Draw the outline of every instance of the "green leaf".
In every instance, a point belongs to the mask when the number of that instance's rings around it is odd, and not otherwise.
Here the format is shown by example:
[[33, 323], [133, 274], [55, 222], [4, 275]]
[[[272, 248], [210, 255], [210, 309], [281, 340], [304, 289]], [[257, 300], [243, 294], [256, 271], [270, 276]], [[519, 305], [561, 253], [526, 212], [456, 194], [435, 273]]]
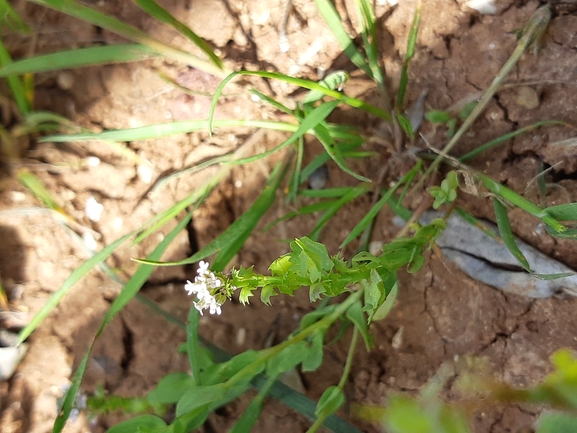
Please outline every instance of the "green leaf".
[[228, 389], [223, 382], [219, 384], [206, 386], [197, 386], [190, 389], [185, 393], [183, 394], [176, 407], [176, 416], [178, 417], [193, 410], [202, 408], [203, 406], [218, 402], [224, 399]]
[[375, 320], [375, 321], [384, 319], [388, 315], [392, 309], [397, 298], [398, 294], [398, 283], [396, 280], [396, 274], [391, 274], [395, 276], [394, 277], [395, 282], [393, 284], [391, 289], [387, 295], [383, 303], [380, 305], [371, 318], [371, 321]]
[[423, 409], [417, 401], [403, 397], [398, 396], [390, 398], [388, 407], [386, 411], [384, 421], [387, 428], [393, 433], [442, 433], [433, 431], [433, 424]]
[[414, 133], [410, 119], [408, 118], [404, 115], [399, 113], [398, 115], [397, 113], [397, 118], [400, 126], [408, 137], [411, 139], [415, 138], [414, 137]]
[[329, 315], [333, 313], [336, 308], [336, 305], [331, 305], [319, 308], [318, 308], [302, 317], [301, 322], [300, 320], [299, 328], [301, 331], [305, 329]]
[[113, 426], [107, 430], [107, 433], [148, 433], [153, 432], [157, 433], [170, 431], [168, 430], [166, 422], [159, 417], [148, 414], [144, 414], [127, 420]]
[[577, 416], [573, 414], [563, 413], [555, 412], [557, 413], [548, 413], [550, 412], [541, 414], [541, 415], [537, 423], [537, 428], [536, 433], [573, 433], [576, 431], [577, 421]]
[[314, 241], [306, 237], [302, 237], [291, 242], [290, 245], [292, 252], [289, 254], [292, 265], [290, 269], [293, 273], [307, 280], [312, 284], [320, 281], [322, 276], [331, 270], [334, 265], [328, 254], [325, 245]]
[[[370, 351], [374, 344], [374, 339], [370, 333], [368, 327], [367, 323], [367, 319], [362, 311], [362, 305], [360, 302], [356, 302], [349, 307], [346, 312], [346, 316], [354, 325], [363, 337], [367, 351]], [[380, 277], [375, 273], [380, 281]]]
[[267, 376], [277, 376], [286, 371], [293, 369], [305, 359], [307, 358], [310, 350], [309, 344], [305, 341], [300, 341], [290, 345], [281, 351], [276, 355], [267, 361], [266, 372]]
[[459, 113], [459, 117], [461, 120], [465, 120], [472, 112], [477, 105], [479, 101], [473, 101], [468, 103], [461, 109]]
[[577, 221], [577, 203], [573, 203], [563, 204], [564, 205], [551, 206], [544, 209], [545, 212], [557, 220], [562, 221]]
[[212, 384], [224, 382], [259, 359], [259, 353], [253, 350], [248, 350], [235, 356], [223, 363], [215, 366], [211, 369], [207, 369], [206, 373], [203, 377], [203, 382], [207, 384]]
[[[356, 173], [349, 168], [344, 159], [339, 148], [336, 144], [334, 139], [330, 133], [330, 130], [319, 122], [314, 128], [315, 135], [321, 143], [327, 153], [338, 166], [341, 170], [362, 182], [371, 182], [369, 179]], [[338, 105], [338, 101], [332, 101], [322, 105], [330, 104]]]
[[13, 8], [7, 0], [0, 0], [0, 23], [2, 27], [7, 26], [11, 31], [23, 33], [30, 33], [30, 29], [25, 23], [17, 12]]
[[299, 239], [294, 240], [298, 244], [309, 258], [313, 261], [318, 269], [324, 272], [329, 272], [334, 268], [334, 264], [329, 255], [326, 246], [322, 243], [316, 242], [312, 240], [305, 236]]
[[195, 380], [187, 373], [178, 372], [169, 374], [163, 377], [152, 391], [148, 394], [147, 399], [151, 404], [164, 403], [177, 403], [183, 395], [191, 388], [195, 387]]
[[319, 400], [317, 407], [315, 411], [315, 415], [320, 418], [324, 417], [337, 411], [341, 407], [345, 400], [345, 397], [341, 389], [336, 386], [332, 386], [326, 389]]
[[429, 122], [434, 123], [444, 123], [448, 122], [451, 118], [450, 114], [448, 112], [437, 110], [431, 110], [425, 114], [425, 117]]
[[[397, 112], [400, 112], [401, 107], [402, 107], [408, 83], [408, 70], [410, 62], [414, 55], [417, 41], [418, 31], [420, 26], [421, 14], [421, 2], [419, 1], [416, 5], [415, 12], [413, 16], [413, 21], [409, 32], [405, 57], [401, 71], [401, 75], [395, 105]], [[411, 134], [412, 132], [412, 128], [410, 128]]]
[[137, 44], [126, 44], [122, 45], [114, 45], [84, 48], [78, 48], [71, 50], [50, 54], [41, 55], [13, 62], [0, 68], [0, 77], [7, 77], [32, 73], [37, 73], [51, 71], [56, 71], [95, 65], [107, 64], [120, 62], [124, 63], [144, 60], [158, 55], [155, 51], [148, 47]]
[[305, 358], [302, 362], [302, 366], [301, 368], [303, 372], [315, 371], [317, 369], [321, 366], [323, 360], [324, 350], [324, 340], [325, 330], [317, 330], [312, 336], [310, 347]]
[[495, 197], [493, 201], [495, 212], [496, 220], [499, 230], [500, 235], [510, 252], [527, 272], [532, 272], [529, 263], [517, 245], [511, 229], [510, 223], [505, 206]]

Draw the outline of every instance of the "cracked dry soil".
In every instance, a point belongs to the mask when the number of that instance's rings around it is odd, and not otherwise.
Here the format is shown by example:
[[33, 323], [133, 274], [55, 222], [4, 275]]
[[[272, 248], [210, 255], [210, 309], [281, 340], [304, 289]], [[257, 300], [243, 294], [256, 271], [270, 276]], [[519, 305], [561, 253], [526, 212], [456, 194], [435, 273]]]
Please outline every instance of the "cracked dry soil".
[[[562, 347], [576, 348], [577, 299], [554, 298], [534, 300], [505, 294], [467, 277], [433, 253], [427, 264], [417, 275], [400, 274], [400, 299], [389, 317], [371, 326], [377, 345], [370, 353], [359, 347], [346, 391], [349, 403], [383, 404], [394, 391], [416, 392], [446, 363], [471, 355], [483, 359], [496, 376], [516, 386], [530, 386], [550, 372], [549, 354]], [[410, 69], [409, 105], [427, 90], [427, 109], [449, 109], [485, 90], [514, 49], [516, 31], [540, 5], [540, 1], [502, 0], [496, 16], [480, 16], [454, 0], [424, 0], [417, 53]], [[63, 89], [61, 72], [37, 76], [36, 108], [57, 111], [94, 130], [151, 124], [163, 121], [205, 118], [211, 99], [199, 93], [188, 94], [160, 79], [159, 72], [198, 92], [212, 92], [218, 83], [216, 78], [161, 59], [127, 65], [112, 65], [65, 72], [74, 85]], [[101, 234], [100, 245], [106, 245], [183, 197], [213, 174], [212, 169], [183, 178], [155, 193], [135, 166], [101, 143], [55, 144], [32, 145], [25, 155], [37, 174], [70, 215]], [[248, 68], [277, 70], [316, 80], [322, 71], [352, 69], [310, 1], [296, 0], [287, 30], [292, 49], [287, 53], [278, 52], [278, 29], [284, 2], [198, 0], [193, 2], [167, 1], [161, 3], [220, 51], [231, 69]], [[12, 380], [1, 385], [1, 432], [49, 432], [56, 413], [55, 402], [120, 287], [96, 271], [80, 282], [30, 338], [30, 350]], [[538, 56], [524, 55], [508, 81], [454, 152], [461, 155], [493, 138], [543, 119], [556, 119], [577, 124], [577, 35], [577, 18], [570, 9], [559, 11], [552, 20]], [[127, 396], [144, 395], [165, 373], [187, 370], [186, 358], [175, 350], [186, 337], [182, 330], [134, 300], [116, 319], [97, 342], [83, 388], [90, 393], [99, 382], [109, 392]], [[54, 220], [38, 214], [0, 215], [0, 270], [13, 307], [33, 315], [86, 256], [75, 239]], [[575, 146], [565, 141], [575, 135], [565, 127], [537, 128], [480, 155], [470, 164], [535, 202], [541, 201], [533, 179], [542, 167], [553, 167], [547, 174], [547, 205], [577, 201]], [[255, 302], [244, 308], [234, 302], [224, 305], [222, 317], [202, 317], [201, 332], [211, 342], [234, 353], [280, 341], [296, 327], [300, 318], [311, 309], [306, 292], [291, 299], [274, 298], [272, 309]], [[180, 235], [163, 259], [180, 260], [212, 240], [253, 202], [276, 158], [235, 169], [194, 215], [193, 226]], [[219, 131], [211, 140], [205, 132], [127, 144], [154, 167], [153, 178], [225, 153], [248, 141], [258, 153], [283, 141], [282, 134], [241, 129]], [[35, 52], [51, 52], [75, 44], [118, 43], [118, 36], [30, 4], [18, 5], [39, 34]], [[415, 2], [406, 0], [391, 11], [377, 1], [383, 61], [393, 84], [397, 82]], [[315, 220], [305, 218], [283, 223], [250, 239], [234, 262], [262, 271], [287, 248], [275, 240], [307, 235]], [[183, 322], [190, 304], [182, 287], [194, 268], [158, 268], [141, 292]], [[480, 402], [471, 413], [474, 432], [530, 432], [540, 408], [512, 406], [484, 407]], [[535, 219], [514, 209], [509, 214], [518, 237], [577, 270], [577, 244], [540, 233]], [[300, 375], [305, 394], [315, 399], [340, 377], [348, 345], [347, 339], [328, 346], [321, 371]], [[195, 51], [182, 37], [152, 21], [130, 2], [88, 2], [176, 46]], [[279, 114], [252, 102], [242, 87], [231, 85], [216, 114], [221, 118], [276, 118]], [[268, 401], [254, 432], [305, 431], [310, 422], [276, 401]], [[370, 198], [363, 197], [341, 211], [322, 236], [332, 254], [351, 228], [370, 207]], [[130, 257], [145, 257], [161, 236], [135, 246], [121, 248], [108, 263], [124, 279], [136, 269]], [[245, 396], [212, 414], [202, 432], [226, 432], [250, 401]], [[3, 171], [7, 186], [0, 194], [0, 210], [23, 209], [39, 204]], [[377, 91], [363, 76], [354, 72], [345, 92], [378, 104]], [[458, 204], [480, 218], [493, 219], [489, 198], [461, 194]], [[383, 148], [366, 146], [382, 155], [366, 162], [352, 161], [353, 169], [369, 177], [392, 160]], [[114, 413], [89, 426], [84, 416], [67, 426], [67, 432], [100, 431], [124, 418]], [[282, 83], [253, 80], [250, 84], [287, 102], [293, 90]], [[373, 240], [387, 242], [397, 231], [385, 210], [378, 217]], [[344, 109], [333, 116], [371, 131], [375, 120]], [[100, 222], [86, 220], [84, 204], [91, 194], [105, 206]], [[6, 41], [15, 58], [29, 52], [30, 40], [12, 35]], [[421, 132], [438, 148], [446, 141], [444, 129], [425, 124]], [[329, 164], [329, 187], [351, 185], [356, 182]], [[356, 24], [352, 1], [335, 2], [352, 29]], [[294, 209], [280, 199], [260, 226]], [[352, 418], [352, 422], [367, 432], [380, 431], [378, 426]], [[100, 166], [79, 166], [86, 156], [98, 156]], [[321, 147], [312, 141], [306, 144], [309, 161]], [[444, 392], [449, 399], [458, 398], [450, 380]], [[403, 167], [392, 167], [385, 184], [394, 180]], [[414, 209], [422, 197], [405, 203]], [[340, 415], [351, 417], [348, 404]]]

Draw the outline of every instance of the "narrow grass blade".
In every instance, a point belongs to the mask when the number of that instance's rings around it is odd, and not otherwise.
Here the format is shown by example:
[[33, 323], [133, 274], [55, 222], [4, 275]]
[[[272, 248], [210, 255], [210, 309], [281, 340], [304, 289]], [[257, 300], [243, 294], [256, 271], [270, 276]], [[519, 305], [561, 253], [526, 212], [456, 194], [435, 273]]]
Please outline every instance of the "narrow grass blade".
[[[325, 198], [337, 198], [341, 197], [346, 194], [351, 190], [351, 187], [339, 187], [335, 188], [328, 188], [316, 190], [301, 190], [298, 194], [304, 197]], [[362, 189], [365, 192], [369, 190], [370, 186], [369, 184], [362, 184], [354, 188]]]
[[294, 115], [294, 111], [272, 98], [255, 89], [249, 89], [250, 93], [256, 96], [263, 101], [269, 104], [278, 110], [285, 113], [285, 114]]
[[505, 206], [497, 198], [493, 198], [493, 203], [495, 212], [496, 220], [499, 230], [500, 235], [508, 249], [527, 272], [532, 272], [529, 263], [517, 245], [511, 229], [510, 223]]
[[[17, 76], [11, 76], [7, 77], [7, 81], [19, 111], [20, 115], [25, 115], [31, 111], [32, 100], [28, 98], [26, 87], [24, 80]], [[1, 38], [0, 39], [0, 67], [8, 66], [13, 63], [12, 59], [9, 52], [5, 46]]]
[[288, 75], [273, 72], [257, 71], [238, 71], [231, 74], [224, 79], [216, 90], [211, 107], [209, 117], [209, 125], [212, 125], [212, 121], [214, 117], [214, 111], [219, 98], [225, 86], [233, 79], [239, 75], [250, 75], [279, 80], [297, 86], [311, 90], [315, 90], [320, 92], [341, 102], [354, 108], [358, 108], [384, 120], [389, 121], [392, 119], [389, 113], [373, 105], [358, 99], [349, 97], [335, 90], [331, 90], [316, 82], [309, 80], [287, 76]]
[[[187, 133], [199, 130], [205, 130], [209, 128], [209, 120], [196, 120], [194, 121], [183, 121], [152, 125], [141, 127], [106, 131], [98, 133], [63, 134], [43, 137], [39, 142], [64, 142], [98, 140], [129, 141], [143, 140], [163, 137], [181, 133]], [[213, 127], [251, 127], [275, 130], [286, 132], [295, 132], [297, 129], [297, 125], [289, 124], [284, 122], [243, 120], [229, 119], [231, 120], [217, 120], [213, 122]]]
[[395, 104], [396, 110], [401, 113], [408, 83], [408, 70], [410, 62], [414, 56], [419, 28], [420, 26], [422, 1], [420, 0], [417, 3], [411, 27], [409, 32], [407, 44], [407, 48], [401, 72], [401, 76]]
[[[70, 388], [66, 395], [62, 409], [58, 415], [54, 425], [53, 432], [57, 433], [61, 432], [69, 416], [74, 401], [79, 390], [82, 379], [87, 366], [88, 361], [95, 342], [104, 329], [121, 310], [127, 305], [130, 300], [134, 298], [144, 283], [147, 281], [154, 269], [153, 266], [141, 265], [129, 281], [128, 281], [119, 295], [114, 301], [104, 318], [91, 344], [81, 362], [75, 374]], [[176, 237], [186, 226], [190, 220], [192, 214], [188, 214], [157, 246], [149, 256], [150, 260], [158, 260]], [[102, 250], [106, 250], [114, 244], [114, 248], [111, 253], [115, 250], [118, 245], [132, 235], [132, 232]], [[99, 256], [101, 252], [83, 264], [79, 269], [85, 266]], [[94, 264], [105, 259], [103, 257]], [[79, 270], [77, 269], [73, 274]]]
[[335, 37], [345, 53], [354, 65], [365, 72], [369, 77], [373, 78], [371, 69], [363, 55], [357, 48], [343, 26], [343, 21], [333, 5], [329, 0], [314, 0], [321, 15], [333, 33]]
[[158, 55], [157, 52], [146, 46], [135, 44], [128, 44], [126, 45], [116, 45], [75, 49], [51, 54], [37, 56], [13, 62], [0, 68], [0, 77], [7, 77], [29, 73], [35, 73], [75, 68], [93, 65], [107, 64], [121, 62], [132, 62], [147, 59]]
[[537, 278], [544, 280], [552, 280], [562, 278], [573, 275], [572, 273], [544, 274], [535, 274], [531, 269], [527, 260], [517, 245], [511, 229], [510, 223], [505, 206], [496, 198], [493, 199], [497, 225], [498, 225], [500, 236], [508, 249], [526, 271], [530, 273]]
[[136, 0], [136, 3], [146, 12], [158, 20], [166, 24], [170, 25], [189, 39], [208, 56], [214, 65], [221, 69], [223, 68], [223, 64], [221, 60], [214, 52], [207, 42], [196, 34], [186, 25], [174, 17], [165, 9], [160, 6], [153, 0]]
[[47, 7], [51, 8], [112, 32], [148, 47], [162, 55], [168, 57], [216, 76], [221, 77], [228, 75], [228, 72], [223, 70], [215, 65], [211, 62], [200, 58], [184, 51], [178, 49], [152, 38], [147, 34], [123, 22], [75, 1], [69, 0], [29, 0], [32, 2]]
[[543, 126], [556, 125], [571, 126], [565, 122], [554, 120], [545, 120], [547, 121], [542, 121], [529, 125], [507, 134], [505, 134], [478, 147], [459, 158], [459, 161], [464, 162], [491, 148], [500, 144], [523, 133], [528, 132], [538, 127]]
[[455, 213], [459, 215], [463, 220], [483, 231], [483, 233], [492, 238], [497, 239], [500, 237], [495, 234], [495, 232], [487, 227], [475, 217], [471, 214], [465, 210], [461, 208], [455, 208]]
[[12, 7], [7, 0], [0, 0], [0, 23], [3, 27], [4, 25], [8, 27], [11, 31], [23, 33], [30, 33], [30, 29], [18, 14]]
[[287, 166], [279, 164], [275, 168], [267, 184], [260, 195], [250, 208], [236, 220], [222, 233], [215, 239], [192, 256], [186, 259], [176, 262], [162, 262], [139, 259], [134, 259], [138, 262], [161, 266], [169, 266], [189, 264], [194, 263], [207, 257], [215, 253], [219, 253], [211, 268], [216, 271], [222, 271], [226, 265], [242, 245], [239, 241], [245, 239], [254, 229], [262, 216], [268, 209], [274, 200], [276, 191], [286, 172]]

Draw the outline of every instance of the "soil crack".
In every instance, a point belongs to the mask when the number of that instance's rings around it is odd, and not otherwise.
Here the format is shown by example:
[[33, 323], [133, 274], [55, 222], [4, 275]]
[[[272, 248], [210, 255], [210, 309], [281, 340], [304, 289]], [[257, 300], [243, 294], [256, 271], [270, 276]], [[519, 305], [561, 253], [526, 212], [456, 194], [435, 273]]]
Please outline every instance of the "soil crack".
[[122, 320], [122, 327], [123, 333], [122, 340], [124, 352], [121, 362], [121, 368], [125, 376], [127, 374], [131, 364], [135, 357], [134, 352], [134, 334], [123, 318]]

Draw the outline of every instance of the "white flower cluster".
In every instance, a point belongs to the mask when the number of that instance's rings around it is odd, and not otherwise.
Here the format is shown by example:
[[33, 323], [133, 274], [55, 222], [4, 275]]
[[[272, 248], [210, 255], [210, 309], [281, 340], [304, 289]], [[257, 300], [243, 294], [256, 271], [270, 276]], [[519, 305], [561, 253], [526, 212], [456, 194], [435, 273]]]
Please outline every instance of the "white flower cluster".
[[211, 292], [223, 286], [222, 281], [212, 272], [208, 270], [209, 263], [200, 260], [197, 272], [198, 276], [195, 277], [194, 283], [188, 280], [185, 289], [189, 295], [196, 294], [197, 300], [194, 304], [195, 308], [202, 314], [204, 309], [209, 309], [210, 314], [221, 314], [221, 303], [217, 302], [216, 298]]

